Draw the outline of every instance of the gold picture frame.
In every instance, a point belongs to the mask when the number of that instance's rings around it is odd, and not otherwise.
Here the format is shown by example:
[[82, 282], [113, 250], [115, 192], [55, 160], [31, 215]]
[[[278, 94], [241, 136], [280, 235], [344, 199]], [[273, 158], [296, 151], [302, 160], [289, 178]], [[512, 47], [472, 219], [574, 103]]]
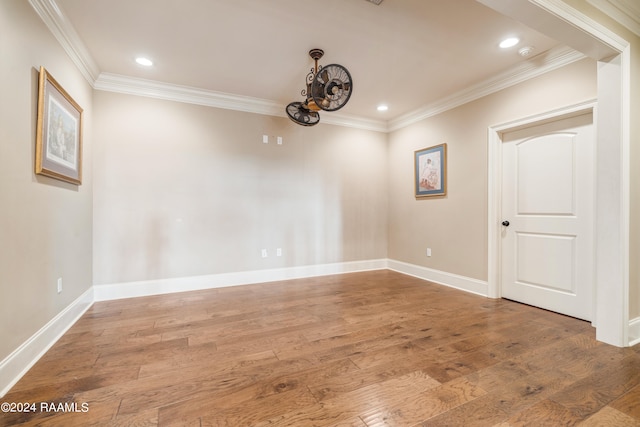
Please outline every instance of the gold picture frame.
[[444, 196], [447, 194], [447, 144], [442, 144], [419, 150], [414, 152], [414, 165], [415, 197], [418, 198]]
[[82, 122], [83, 110], [47, 71], [44, 67], [40, 67], [38, 90], [35, 173], [78, 185], [82, 184]]

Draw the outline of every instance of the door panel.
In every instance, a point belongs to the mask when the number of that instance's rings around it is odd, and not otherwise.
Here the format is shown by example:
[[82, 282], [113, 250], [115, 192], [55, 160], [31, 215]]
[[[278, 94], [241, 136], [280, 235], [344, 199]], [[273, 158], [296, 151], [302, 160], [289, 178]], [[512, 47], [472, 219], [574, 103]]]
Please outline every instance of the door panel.
[[510, 222], [502, 228], [501, 255], [501, 289], [503, 297], [584, 319], [591, 320], [593, 316], [593, 269], [594, 157], [594, 134], [592, 113], [532, 126], [503, 135], [502, 158], [502, 219]]
[[575, 134], [566, 133], [546, 135], [525, 140], [515, 145], [517, 175], [516, 179], [517, 209], [519, 215], [573, 215], [575, 211], [575, 138]]
[[[516, 233], [517, 242], [516, 281], [519, 283], [574, 295], [576, 291], [575, 274], [575, 236], [568, 236], [544, 234]], [[539, 268], [542, 264], [546, 268]]]

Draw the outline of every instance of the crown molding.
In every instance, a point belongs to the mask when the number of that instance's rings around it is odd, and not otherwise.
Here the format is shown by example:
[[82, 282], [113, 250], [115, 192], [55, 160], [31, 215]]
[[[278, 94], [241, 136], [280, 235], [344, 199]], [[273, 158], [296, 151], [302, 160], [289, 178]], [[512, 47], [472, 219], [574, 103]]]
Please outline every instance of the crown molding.
[[100, 70], [72, 25], [64, 15], [54, 0], [29, 0], [30, 4], [66, 52], [86, 80], [93, 86], [94, 82], [100, 74]]
[[[340, 114], [322, 115], [321, 123], [381, 132], [394, 131], [475, 100], [585, 58], [584, 54], [567, 47], [559, 47], [538, 55], [520, 65], [438, 101], [387, 122]], [[95, 89], [207, 106], [273, 116], [286, 117], [284, 105], [267, 100], [148, 80], [106, 73], [101, 73], [94, 85]]]
[[179, 85], [103, 72], [98, 77], [94, 83], [94, 88], [97, 90], [135, 95], [179, 102], [267, 115], [284, 116], [284, 107], [277, 103], [272, 101], [244, 96], [201, 89], [194, 87]]
[[[286, 117], [285, 106], [274, 101], [137, 78], [101, 72], [71, 23], [64, 15], [54, 0], [29, 0], [30, 4], [50, 30], [85, 78], [94, 89], [219, 108], [280, 117]], [[320, 124], [336, 125], [380, 132], [388, 132], [396, 130], [490, 94], [584, 58], [583, 54], [567, 47], [554, 49], [539, 55], [514, 68], [445, 98], [389, 121], [378, 120], [336, 113], [322, 115]]]
[[[94, 84], [94, 89], [99, 90], [134, 95], [185, 103], [279, 117], [286, 117], [285, 110], [286, 106], [274, 101], [214, 91], [138, 78], [108, 73], [101, 73]], [[360, 117], [333, 113], [329, 115], [322, 115], [320, 123], [383, 132], [387, 132], [387, 125], [386, 121], [368, 119]]]
[[[320, 124], [327, 124], [373, 131], [387, 133], [388, 131], [388, 121], [370, 119], [362, 117], [335, 113], [329, 113], [331, 114], [321, 116]], [[283, 110], [284, 112], [284, 105]]]
[[640, 37], [640, 4], [635, 0], [586, 0], [591, 4], [615, 20], [623, 25], [635, 34]]
[[462, 90], [436, 102], [425, 106], [419, 109], [401, 116], [389, 122], [388, 131], [395, 131], [425, 119], [504, 89], [585, 58], [585, 55], [568, 47], [558, 47], [538, 55], [523, 63], [502, 73]]

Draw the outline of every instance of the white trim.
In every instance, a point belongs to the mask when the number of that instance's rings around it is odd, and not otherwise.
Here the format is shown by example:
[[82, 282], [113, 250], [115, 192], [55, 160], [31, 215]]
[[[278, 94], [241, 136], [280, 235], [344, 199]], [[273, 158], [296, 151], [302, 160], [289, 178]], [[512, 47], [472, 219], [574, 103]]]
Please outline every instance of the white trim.
[[[622, 153], [621, 164], [621, 196], [622, 200], [621, 225], [622, 240], [621, 245], [622, 254], [623, 286], [622, 292], [623, 298], [623, 321], [629, 321], [630, 313], [630, 268], [631, 262], [630, 258], [631, 250], [630, 238], [631, 234], [631, 115], [631, 47], [628, 43], [620, 54], [621, 62], [621, 79], [622, 83], [621, 98], [622, 110], [620, 119], [621, 123], [621, 149]], [[630, 345], [630, 329], [623, 326], [623, 339], [625, 345]]]
[[94, 300], [93, 295], [93, 287], [84, 293], [51, 320], [13, 352], [0, 362], [0, 397], [4, 396], [27, 372], [67, 331], [91, 306]]
[[387, 269], [387, 259], [379, 259], [377, 260], [370, 260], [328, 264], [313, 265], [275, 269], [249, 271], [165, 279], [98, 285], [94, 285], [95, 301], [103, 301], [145, 296], [234, 286], [295, 279], [353, 272]]
[[499, 228], [498, 224], [501, 216], [501, 205], [502, 185], [501, 181], [502, 171], [502, 142], [499, 129], [508, 124], [493, 127], [489, 127], [487, 139], [488, 143], [487, 198], [488, 213], [487, 217], [488, 221], [487, 231], [488, 241], [488, 296], [491, 298], [501, 298], [500, 274], [501, 270], [501, 258]]
[[218, 288], [271, 282], [347, 273], [388, 269], [423, 279], [432, 282], [483, 296], [487, 296], [487, 282], [455, 274], [390, 259], [376, 259], [350, 262], [293, 267], [278, 269], [259, 270], [154, 280], [120, 283], [101, 285], [94, 285], [94, 297], [96, 302], [138, 297]]
[[479, 295], [483, 296], [487, 296], [487, 282], [472, 278], [442, 271], [394, 260], [387, 259], [388, 269], [419, 278], [431, 282]]
[[388, 131], [394, 131], [406, 127], [412, 124], [473, 101], [562, 67], [585, 58], [584, 54], [567, 47], [559, 47], [539, 55], [534, 58], [515, 67], [436, 102], [409, 113], [403, 115], [389, 122]]
[[30, 4], [54, 36], [76, 66], [86, 80], [93, 86], [94, 82], [98, 76], [100, 72], [99, 68], [86, 47], [72, 25], [64, 15], [54, 0], [29, 0]]
[[[370, 119], [367, 118], [341, 114], [339, 113], [331, 113], [321, 115], [320, 125], [325, 124], [335, 125], [354, 128], [386, 133], [388, 132], [388, 127], [386, 121]], [[283, 105], [282, 109], [283, 113], [285, 108]]]
[[[596, 38], [600, 43], [605, 45], [613, 51], [613, 54], [622, 52], [629, 44], [627, 41], [603, 25], [561, 0], [528, 0], [554, 17], [555, 16], [569, 23], [574, 27], [591, 36]], [[596, 56], [595, 59], [601, 60], [608, 56]], [[602, 54], [607, 55], [603, 50]]]
[[591, 4], [623, 25], [638, 36], [640, 36], [640, 6], [636, 3], [632, 3], [632, 1], [637, 2], [637, 0], [586, 0]]
[[194, 87], [179, 85], [103, 72], [99, 75], [93, 87], [98, 90], [135, 95], [166, 100], [240, 111], [269, 115], [284, 116], [284, 107], [273, 101], [201, 89]]
[[[93, 86], [97, 90], [134, 95], [185, 103], [279, 117], [286, 117], [285, 110], [286, 106], [273, 101], [245, 96], [202, 89], [194, 87], [173, 84], [109, 73], [101, 73]], [[320, 124], [329, 124], [382, 132], [387, 132], [387, 125], [385, 121], [368, 119], [355, 116], [350, 116], [337, 113], [322, 115]]]
[[594, 110], [597, 105], [597, 99], [591, 99], [585, 101], [536, 114], [489, 127], [489, 128], [503, 133], [507, 131], [511, 131], [537, 124], [556, 120], [560, 118], [576, 116], [587, 113]]
[[547, 121], [560, 119], [595, 111], [597, 104], [597, 100], [590, 100], [580, 103], [560, 108], [500, 124], [488, 127], [488, 296], [492, 298], [501, 298], [501, 292], [501, 242], [500, 233], [502, 194], [501, 182], [502, 172], [502, 134], [511, 131], [536, 124], [541, 124]]
[[636, 318], [629, 320], [629, 346], [633, 346], [640, 343], [640, 317], [636, 317]]
[[629, 346], [629, 323], [630, 221], [630, 89], [630, 47], [626, 47], [621, 54], [607, 61], [599, 61], [598, 66], [598, 93], [600, 106], [598, 116], [598, 176], [597, 255], [596, 262], [598, 302], [597, 309], [598, 327], [596, 331], [596, 339], [617, 346]]

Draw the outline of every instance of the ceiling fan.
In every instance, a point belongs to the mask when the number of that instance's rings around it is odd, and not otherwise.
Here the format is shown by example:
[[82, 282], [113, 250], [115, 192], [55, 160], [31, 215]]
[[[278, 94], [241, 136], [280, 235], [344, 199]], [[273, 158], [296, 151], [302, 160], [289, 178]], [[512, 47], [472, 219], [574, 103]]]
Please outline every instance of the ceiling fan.
[[350, 98], [352, 91], [352, 80], [349, 71], [340, 64], [332, 64], [325, 66], [318, 66], [318, 61], [325, 53], [320, 49], [313, 49], [309, 51], [310, 57], [315, 60], [315, 65], [307, 76], [306, 88], [300, 93], [307, 98], [302, 102], [292, 102], [286, 106], [286, 112], [289, 118], [296, 123], [305, 126], [313, 126], [320, 122], [319, 110], [336, 111], [344, 106]]

